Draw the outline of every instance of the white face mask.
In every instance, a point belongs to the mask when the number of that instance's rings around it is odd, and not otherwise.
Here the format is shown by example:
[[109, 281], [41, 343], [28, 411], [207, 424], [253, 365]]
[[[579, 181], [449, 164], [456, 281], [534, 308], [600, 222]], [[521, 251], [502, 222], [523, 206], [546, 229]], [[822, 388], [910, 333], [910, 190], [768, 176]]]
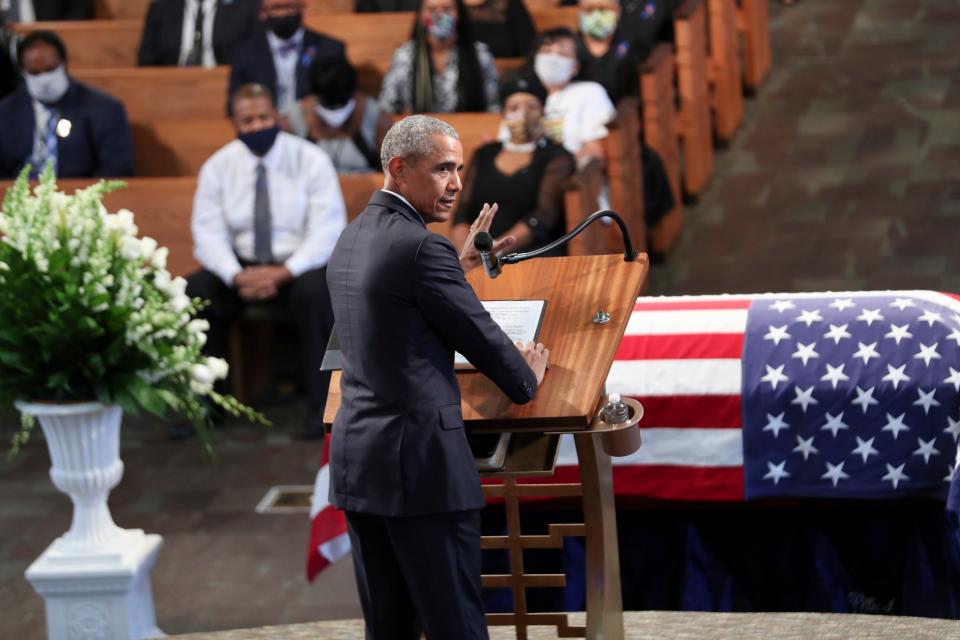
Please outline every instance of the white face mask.
[[61, 65], [55, 69], [48, 72], [37, 74], [24, 73], [24, 79], [28, 93], [37, 100], [43, 103], [52, 104], [60, 100], [69, 88], [69, 80], [64, 66]]
[[576, 60], [562, 55], [550, 53], [540, 53], [535, 56], [534, 68], [537, 75], [543, 84], [547, 86], [562, 86], [568, 83], [575, 73]]
[[341, 107], [334, 109], [328, 109], [317, 103], [316, 109], [317, 115], [325, 121], [331, 128], [339, 128], [347, 121], [354, 111], [356, 106], [356, 98], [351, 98], [346, 104]]

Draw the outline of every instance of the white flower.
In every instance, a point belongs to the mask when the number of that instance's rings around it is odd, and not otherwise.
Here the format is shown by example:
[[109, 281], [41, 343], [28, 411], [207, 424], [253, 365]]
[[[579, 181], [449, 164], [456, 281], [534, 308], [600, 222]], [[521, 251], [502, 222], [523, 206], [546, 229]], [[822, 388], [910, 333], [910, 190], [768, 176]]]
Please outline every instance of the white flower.
[[154, 251], [156, 251], [158, 244], [156, 240], [151, 237], [143, 237], [140, 241], [142, 256], [148, 260], [152, 258]]
[[159, 270], [165, 269], [166, 267], [169, 250], [165, 247], [160, 247], [155, 250], [149, 259], [153, 267]]
[[105, 216], [105, 223], [108, 230], [117, 232], [121, 235], [126, 236], [135, 236], [138, 230], [134, 222], [134, 218], [133, 213], [126, 209], [122, 209], [115, 214], [109, 214]]
[[134, 236], [124, 236], [120, 249], [120, 253], [123, 258], [127, 260], [138, 260], [141, 256], [141, 244]]
[[201, 384], [208, 384], [213, 383], [216, 378], [211, 368], [204, 364], [196, 363], [191, 368], [191, 379]]
[[11, 268], [4, 262], [0, 261], [0, 271], [7, 271]]
[[178, 314], [185, 310], [189, 304], [190, 300], [188, 297], [182, 294], [180, 294], [173, 296], [170, 301], [170, 307], [174, 312]]
[[154, 284], [157, 289], [164, 293], [169, 295], [169, 289], [172, 281], [171, 280], [169, 272], [165, 270], [157, 270], [154, 275]]
[[207, 320], [200, 318], [191, 321], [188, 325], [189, 331], [196, 334], [208, 331], [210, 327], [209, 323]]
[[172, 281], [170, 287], [170, 294], [173, 296], [184, 295], [186, 290], [187, 282], [183, 277], [177, 275]]
[[191, 389], [196, 393], [202, 395], [207, 395], [212, 391], [213, 387], [212, 383], [200, 383], [195, 380], [191, 380], [190, 385]]
[[207, 335], [204, 333], [199, 333], [195, 336], [196, 338], [198, 343], [201, 348], [206, 344], [207, 340]]
[[207, 359], [207, 366], [216, 379], [223, 379], [227, 377], [229, 370], [228, 362], [221, 358], [211, 357]]

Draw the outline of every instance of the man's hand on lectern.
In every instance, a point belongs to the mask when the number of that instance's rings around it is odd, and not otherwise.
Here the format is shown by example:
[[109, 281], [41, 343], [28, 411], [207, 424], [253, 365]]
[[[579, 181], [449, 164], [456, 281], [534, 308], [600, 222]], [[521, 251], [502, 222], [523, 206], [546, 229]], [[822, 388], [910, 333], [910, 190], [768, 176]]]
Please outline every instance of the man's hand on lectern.
[[[498, 209], [498, 204], [485, 203], [477, 218], [470, 227], [459, 256], [461, 265], [465, 272], [482, 265], [480, 254], [474, 246], [474, 239], [477, 233], [484, 231], [488, 232]], [[496, 254], [512, 247], [516, 243], [516, 238], [510, 234], [494, 241], [491, 253]]]
[[541, 384], [548, 366], [549, 354], [549, 350], [541, 343], [535, 343], [531, 341], [525, 344], [518, 342], [517, 345], [528, 364], [535, 374], [538, 386]]

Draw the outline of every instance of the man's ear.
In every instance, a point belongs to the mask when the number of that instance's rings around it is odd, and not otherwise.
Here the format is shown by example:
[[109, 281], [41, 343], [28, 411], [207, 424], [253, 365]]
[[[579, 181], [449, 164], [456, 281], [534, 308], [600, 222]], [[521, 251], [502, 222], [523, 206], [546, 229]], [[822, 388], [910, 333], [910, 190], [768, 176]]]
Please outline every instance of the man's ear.
[[404, 177], [405, 164], [402, 158], [398, 156], [394, 156], [388, 161], [387, 168], [390, 179], [400, 187], [405, 183]]

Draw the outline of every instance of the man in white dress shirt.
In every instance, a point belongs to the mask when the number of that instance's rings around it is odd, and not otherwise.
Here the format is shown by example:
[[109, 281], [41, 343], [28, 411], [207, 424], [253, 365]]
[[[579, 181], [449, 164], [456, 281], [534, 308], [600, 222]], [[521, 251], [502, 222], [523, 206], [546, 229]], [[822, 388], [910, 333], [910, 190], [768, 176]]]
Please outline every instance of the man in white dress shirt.
[[333, 321], [325, 272], [326, 263], [346, 222], [346, 212], [336, 172], [328, 156], [315, 145], [279, 130], [276, 110], [270, 91], [261, 85], [251, 84], [240, 87], [232, 98], [233, 122], [238, 138], [217, 151], [201, 168], [193, 209], [192, 228], [195, 256], [204, 269], [188, 277], [187, 295], [210, 301], [202, 313], [211, 324], [206, 349], [209, 354], [226, 357], [228, 328], [247, 304], [274, 301], [288, 307], [301, 333], [309, 409], [304, 435], [322, 436], [322, 417], [330, 374], [321, 374], [320, 366]]

